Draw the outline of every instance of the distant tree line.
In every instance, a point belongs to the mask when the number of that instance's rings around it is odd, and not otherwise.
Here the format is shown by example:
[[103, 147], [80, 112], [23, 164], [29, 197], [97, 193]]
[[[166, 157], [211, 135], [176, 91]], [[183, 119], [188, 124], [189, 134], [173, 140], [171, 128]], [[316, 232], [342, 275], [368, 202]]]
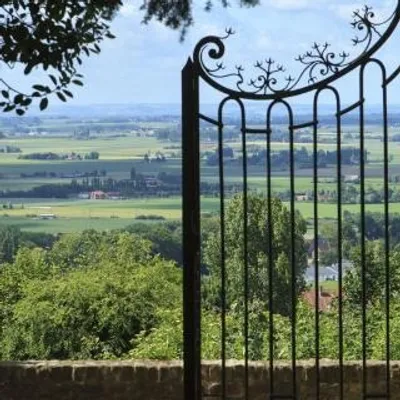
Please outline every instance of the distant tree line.
[[[308, 151], [304, 146], [300, 149], [294, 149], [294, 162], [297, 169], [309, 169], [314, 167], [314, 153]], [[290, 166], [290, 154], [289, 150], [271, 151], [271, 167], [276, 170], [287, 170]], [[341, 161], [342, 165], [358, 165], [360, 162], [360, 150], [356, 148], [343, 148], [341, 152]], [[318, 168], [324, 168], [330, 165], [337, 165], [337, 151], [329, 151], [319, 150], [317, 156]], [[267, 152], [264, 148], [263, 150], [258, 150], [248, 155], [247, 159], [249, 165], [259, 165], [266, 166]], [[218, 155], [218, 149], [215, 152], [208, 155], [206, 160], [207, 164], [211, 166], [218, 165], [219, 156]], [[232, 149], [228, 148], [224, 151], [224, 159], [233, 158]], [[368, 163], [368, 152], [365, 150], [364, 159], [365, 163]], [[236, 160], [241, 163], [241, 154]]]
[[7, 146], [0, 147], [0, 153], [21, 153], [21, 149], [18, 147], [9, 145], [5, 145]]
[[[142, 197], [181, 196], [181, 184], [182, 178], [180, 174], [170, 174], [163, 172], [159, 173], [157, 177], [149, 177], [136, 172], [135, 167], [130, 170], [130, 179], [124, 179], [120, 180], [109, 177], [107, 178], [95, 171], [85, 177], [81, 180], [74, 178], [68, 183], [51, 183], [36, 186], [28, 190], [16, 190], [0, 191], [0, 198], [67, 198], [75, 196], [81, 193], [86, 193], [94, 191], [117, 192], [123, 197], [129, 198]], [[219, 192], [219, 184], [202, 181], [200, 185], [202, 195], [209, 196], [218, 196]], [[242, 190], [241, 185], [233, 184], [227, 184], [225, 187], [226, 194], [235, 194]]]
[[95, 151], [90, 152], [83, 155], [83, 156], [74, 152], [67, 154], [58, 154], [51, 152], [35, 153], [25, 154], [18, 156], [19, 159], [28, 160], [61, 160], [72, 159], [83, 160], [81, 159], [88, 160], [98, 160], [100, 156], [99, 152]]
[[[340, 196], [341, 202], [344, 204], [359, 204], [361, 200], [361, 192], [359, 186], [348, 184], [343, 184]], [[365, 189], [364, 200], [365, 204], [382, 204], [385, 200], [385, 191], [383, 187], [368, 187]], [[338, 203], [338, 198], [337, 191], [335, 190], [320, 189], [318, 192], [318, 201], [326, 203]], [[400, 202], [400, 190], [395, 187], [393, 188], [389, 188], [388, 195], [388, 201], [391, 203], [396, 203]], [[314, 191], [310, 189], [302, 193], [303, 201], [314, 201]], [[291, 193], [289, 189], [285, 191], [277, 192], [275, 195], [285, 201], [290, 200]]]
[[103, 177], [107, 176], [107, 170], [103, 169], [99, 171], [95, 170], [88, 172], [81, 172], [77, 171], [70, 173], [59, 173], [51, 171], [38, 171], [31, 173], [20, 173], [20, 178], [26, 179], [27, 178], [71, 178], [94, 177]]

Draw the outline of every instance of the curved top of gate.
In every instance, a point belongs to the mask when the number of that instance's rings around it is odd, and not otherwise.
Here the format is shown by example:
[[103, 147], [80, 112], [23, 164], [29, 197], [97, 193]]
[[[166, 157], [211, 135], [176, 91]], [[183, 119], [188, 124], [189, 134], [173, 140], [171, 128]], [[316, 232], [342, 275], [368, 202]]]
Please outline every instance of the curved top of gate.
[[[397, 5], [391, 15], [386, 20], [378, 21], [372, 8], [367, 6], [354, 12], [352, 25], [354, 29], [359, 31], [362, 36], [356, 36], [353, 40], [353, 45], [361, 47], [361, 52], [353, 60], [349, 60], [350, 54], [343, 52], [339, 54], [329, 50], [329, 43], [321, 44], [314, 43], [311, 50], [295, 59], [304, 66], [296, 78], [290, 75], [285, 76], [285, 68], [270, 58], [262, 62], [257, 62], [254, 66], [258, 71], [256, 77], [245, 84], [244, 68], [240, 65], [230, 72], [225, 72], [226, 68], [221, 61], [225, 53], [225, 45], [224, 41], [235, 33], [231, 29], [227, 29], [225, 37], [211, 36], [205, 37], [199, 41], [194, 50], [194, 61], [197, 66], [199, 75], [210, 85], [216, 89], [232, 97], [237, 98], [256, 100], [276, 100], [303, 94], [326, 86], [365, 63], [384, 45], [396, 28], [400, 21], [400, 0], [398, 0]], [[230, 88], [218, 82], [228, 78], [236, 79], [235, 89]], [[206, 55], [216, 63], [213, 67], [207, 66]]]

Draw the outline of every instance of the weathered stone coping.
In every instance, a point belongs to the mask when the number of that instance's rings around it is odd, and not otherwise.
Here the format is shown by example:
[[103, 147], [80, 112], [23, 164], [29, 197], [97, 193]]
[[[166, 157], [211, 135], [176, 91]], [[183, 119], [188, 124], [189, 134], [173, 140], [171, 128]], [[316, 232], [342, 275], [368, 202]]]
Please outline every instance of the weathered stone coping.
[[[43, 361], [28, 361], [26, 362], [0, 362], [0, 400], [7, 400], [149, 400], [183, 400], [183, 364], [179, 361]], [[339, 399], [340, 368], [337, 362], [321, 359], [320, 372], [320, 400]], [[250, 400], [266, 400], [269, 389], [269, 362], [249, 362], [249, 388]], [[297, 365], [298, 398], [311, 400], [316, 398], [316, 370], [314, 361], [299, 361]], [[216, 361], [205, 361], [202, 368], [204, 400], [218, 399], [221, 392], [221, 363]], [[244, 388], [245, 368], [243, 362], [230, 361], [226, 362], [227, 395], [230, 400], [239, 399], [244, 400]], [[362, 384], [362, 362], [345, 362], [343, 372], [345, 399], [353, 400], [361, 398]], [[368, 385], [370, 394], [384, 393], [386, 388], [386, 364], [382, 362], [368, 362]], [[290, 396], [292, 384], [292, 371], [290, 362], [276, 362], [274, 376], [276, 393]], [[400, 399], [400, 361], [392, 361], [391, 366], [391, 380], [392, 400]]]

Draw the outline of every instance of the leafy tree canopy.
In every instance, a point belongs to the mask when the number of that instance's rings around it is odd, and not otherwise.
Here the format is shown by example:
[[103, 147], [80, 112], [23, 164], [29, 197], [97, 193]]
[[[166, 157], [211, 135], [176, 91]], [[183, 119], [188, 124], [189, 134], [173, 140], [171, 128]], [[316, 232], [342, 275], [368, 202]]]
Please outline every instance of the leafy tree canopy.
[[0, 263], [11, 262], [18, 248], [20, 240], [20, 232], [17, 228], [9, 226], [0, 226]]
[[148, 240], [152, 243], [153, 252], [162, 256], [163, 258], [173, 260], [182, 266], [182, 237], [181, 224], [174, 222], [161, 222], [163, 223], [151, 224], [137, 223], [127, 227], [123, 230], [135, 234]]
[[120, 0], [73, 1], [69, 0], [58, 1], [42, 0], [37, 1], [17, 0], [11, 1], [1, 1], [0, 12], [0, 55], [2, 63], [10, 67], [19, 64], [23, 66], [25, 74], [29, 74], [36, 67], [48, 72], [49, 82], [33, 85], [30, 93], [23, 93], [2, 79], [3, 88], [0, 106], [5, 112], [15, 110], [18, 115], [23, 115], [35, 97], [40, 99], [40, 109], [45, 109], [48, 104], [48, 95], [55, 94], [63, 101], [74, 95], [67, 89], [71, 84], [82, 85], [81, 76], [77, 71], [77, 66], [81, 64], [83, 55], [97, 54], [101, 51], [99, 45], [106, 37], [113, 38], [108, 24], [121, 4]]
[[[22, 65], [27, 76], [35, 69], [43, 70], [48, 76], [48, 80], [33, 85], [30, 91], [24, 93], [14, 85], [0, 78], [1, 87], [0, 92], [0, 108], [6, 112], [14, 111], [19, 115], [23, 115], [35, 99], [39, 101], [40, 110], [46, 109], [49, 103], [49, 96], [54, 95], [64, 102], [74, 96], [69, 86], [74, 85], [83, 86], [82, 75], [78, 73], [78, 67], [83, 63], [83, 57], [101, 53], [100, 44], [107, 38], [115, 38], [110, 29], [111, 21], [123, 4], [123, 0], [39, 0], [35, 1], [25, 0], [0, 0], [0, 59], [4, 65], [12, 68], [16, 65]], [[158, 0], [144, 0], [140, 8], [144, 13], [143, 21], [146, 23], [155, 19], [174, 29], [181, 29], [182, 37], [193, 21], [193, 0], [172, 1]], [[240, 0], [240, 4], [248, 6], [257, 4], [259, 0]], [[213, 2], [209, 0], [205, 3], [206, 10], [211, 10]], [[219, 0], [225, 6], [229, 5], [226, 0]]]
[[[269, 270], [268, 266], [271, 256], [274, 268], [272, 281], [274, 312], [290, 316], [291, 310], [292, 278], [296, 283], [296, 297], [304, 288], [304, 272], [307, 266], [307, 256], [304, 237], [307, 229], [306, 222], [298, 212], [295, 216], [294, 231], [295, 252], [294, 256], [295, 276], [292, 276], [292, 257], [291, 246], [292, 224], [290, 212], [284, 204], [277, 198], [272, 199], [271, 203], [272, 221], [272, 247], [269, 255], [269, 224], [268, 201], [265, 197], [257, 195], [249, 195], [247, 201], [247, 254], [245, 251], [244, 216], [244, 195], [237, 195], [229, 203], [226, 210], [224, 233], [225, 245], [226, 285], [225, 289], [228, 307], [232, 309], [243, 306], [244, 298], [246, 266], [244, 260], [247, 259], [247, 271], [248, 299], [250, 303], [260, 301], [264, 303], [264, 308], [268, 307], [269, 291]], [[215, 232], [208, 235], [204, 252], [204, 260], [210, 273], [205, 279], [206, 303], [210, 304], [212, 308], [220, 307], [221, 279], [221, 247], [220, 232]]]
[[386, 261], [385, 248], [383, 243], [379, 241], [367, 241], [365, 247], [365, 256], [363, 259], [360, 246], [353, 247], [351, 254], [351, 260], [354, 266], [351, 270], [346, 273], [344, 281], [344, 287], [346, 295], [346, 301], [359, 309], [363, 308], [363, 276], [365, 280], [365, 298], [366, 306], [377, 303], [385, 303], [386, 299], [386, 281], [389, 280], [390, 298], [397, 298], [400, 291], [400, 250], [390, 250], [388, 261], [388, 271], [386, 271]]
[[131, 349], [131, 342], [140, 332], [152, 329], [166, 310], [181, 308], [181, 269], [174, 264], [151, 254], [151, 244], [138, 236], [126, 233], [100, 233], [89, 231], [82, 234], [65, 235], [49, 250], [20, 248], [13, 264], [4, 264], [0, 270], [0, 359], [45, 359], [110, 358], [121, 357]]
[[[148, 22], [153, 19], [155, 19], [174, 29], [181, 29], [183, 38], [188, 27], [192, 25], [194, 21], [193, 12], [193, 0], [170, 1], [160, 0], [144, 0], [144, 1], [140, 9], [145, 10], [144, 22]], [[227, 0], [205, 0], [205, 8], [207, 11], [211, 11], [215, 3], [221, 4], [225, 7], [227, 7], [232, 3]], [[237, 0], [240, 6], [244, 6], [251, 7], [259, 4], [260, 0]]]

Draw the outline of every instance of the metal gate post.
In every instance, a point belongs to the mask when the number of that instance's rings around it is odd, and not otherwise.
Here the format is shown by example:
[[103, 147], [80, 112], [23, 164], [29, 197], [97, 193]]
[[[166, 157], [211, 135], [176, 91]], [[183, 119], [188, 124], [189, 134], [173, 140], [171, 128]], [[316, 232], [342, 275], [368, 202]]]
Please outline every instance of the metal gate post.
[[184, 368], [184, 400], [201, 400], [201, 361], [200, 320], [200, 177], [199, 96], [198, 79], [193, 62], [189, 59], [182, 72], [182, 147], [183, 171], [182, 175], [183, 201], [183, 290]]

